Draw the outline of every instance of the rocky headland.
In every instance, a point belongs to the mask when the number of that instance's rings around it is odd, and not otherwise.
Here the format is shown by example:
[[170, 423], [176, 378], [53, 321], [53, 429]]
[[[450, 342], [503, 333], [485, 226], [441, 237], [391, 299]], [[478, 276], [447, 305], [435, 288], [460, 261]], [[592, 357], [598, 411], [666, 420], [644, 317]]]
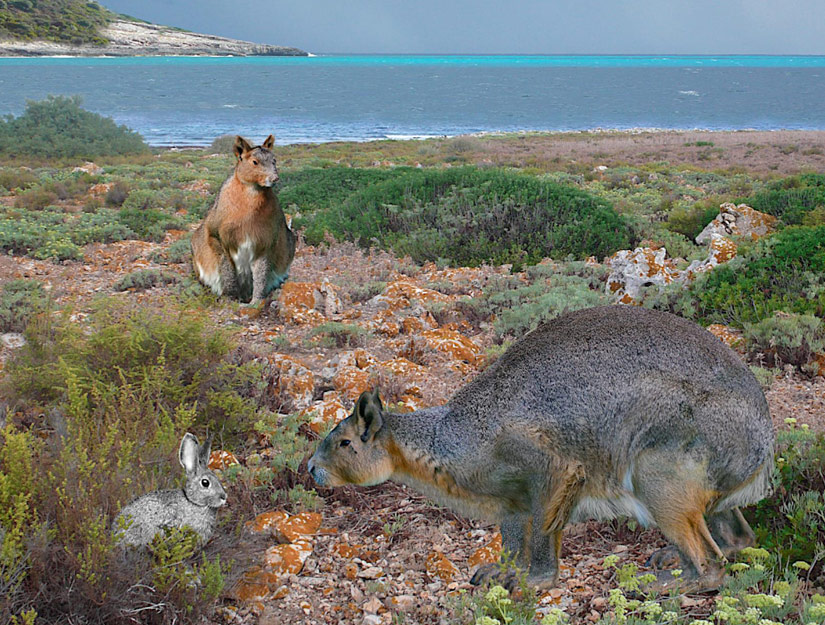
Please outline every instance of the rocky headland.
[[190, 32], [167, 26], [119, 19], [112, 22], [99, 32], [109, 42], [102, 45], [87, 44], [77, 45], [40, 40], [36, 41], [0, 40], [0, 56], [79, 56], [83, 57], [112, 56], [308, 56], [307, 52], [296, 48], [255, 43], [211, 35]]

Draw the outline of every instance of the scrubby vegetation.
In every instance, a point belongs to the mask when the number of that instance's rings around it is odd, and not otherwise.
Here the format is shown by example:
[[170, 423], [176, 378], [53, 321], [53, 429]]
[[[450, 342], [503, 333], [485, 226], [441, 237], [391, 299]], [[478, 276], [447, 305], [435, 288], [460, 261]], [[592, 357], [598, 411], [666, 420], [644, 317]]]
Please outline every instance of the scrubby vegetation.
[[[265, 412], [265, 387], [259, 366], [237, 352], [231, 336], [208, 325], [201, 312], [171, 308], [151, 313], [106, 300], [100, 302], [83, 328], [63, 316], [39, 316], [26, 328], [27, 343], [6, 367], [6, 392], [14, 411], [41, 406], [41, 416], [23, 428], [12, 418], [0, 436], [0, 525], [7, 531], [0, 557], [0, 582], [8, 592], [0, 595], [0, 616], [4, 622], [25, 604], [48, 622], [73, 622], [77, 615], [93, 615], [102, 622], [128, 620], [128, 610], [144, 601], [157, 605], [158, 622], [208, 606], [222, 589], [226, 562], [216, 553], [197, 554], [189, 536], [172, 534], [154, 545], [149, 559], [130, 557], [116, 550], [109, 528], [120, 507], [141, 493], [175, 483], [181, 475], [175, 456], [181, 436], [186, 431], [217, 433], [218, 440], [239, 442]], [[245, 519], [232, 517], [223, 527], [224, 542], [232, 539], [234, 527]], [[49, 432], [57, 432], [45, 445], [40, 436]]]
[[13, 157], [82, 158], [89, 159], [105, 156], [146, 153], [149, 149], [140, 135], [124, 126], [119, 126], [111, 119], [82, 109], [80, 97], [51, 96], [42, 101], [29, 101], [25, 112], [18, 117], [8, 116], [0, 122], [0, 156]]
[[[231, 138], [219, 138], [211, 149], [223, 157], [187, 152], [106, 157], [97, 173], [73, 171], [76, 162], [29, 161], [7, 152], [0, 178], [0, 252], [65, 262], [67, 275], [98, 250], [86, 244], [142, 239], [143, 258], [164, 267], [135, 270], [105, 281], [102, 292], [123, 291], [73, 314], [71, 302], [53, 302], [51, 289], [32, 279], [0, 282], [0, 332], [25, 332], [27, 343], [3, 364], [0, 400], [0, 529], [0, 621], [38, 617], [46, 622], [168, 622], [215, 618], [211, 608], [244, 568], [232, 567], [242, 523], [262, 509], [323, 510], [339, 495], [316, 490], [300, 468], [319, 435], [296, 410], [290, 393], [277, 390], [281, 369], [243, 347], [224, 328], [245, 319], [170, 266], [187, 260], [190, 245], [185, 231], [203, 216], [232, 166]], [[488, 362], [540, 323], [568, 311], [612, 302], [605, 288], [607, 268], [585, 260], [648, 240], [687, 260], [707, 255], [692, 240], [726, 201], [744, 201], [781, 219], [779, 232], [758, 242], [740, 241], [739, 258], [684, 286], [649, 291], [645, 304], [681, 314], [704, 325], [718, 321], [744, 330], [743, 351], [768, 385], [774, 371], [790, 365], [801, 379], [817, 373], [815, 354], [825, 350], [825, 235], [822, 175], [802, 174], [779, 180], [742, 173], [680, 169], [661, 163], [616, 166], [601, 174], [589, 164], [530, 162], [519, 171], [472, 164], [488, 140], [462, 138], [403, 146], [394, 145], [286, 147], [280, 155], [282, 204], [323, 262], [333, 265], [342, 248], [353, 254], [355, 245], [327, 245], [331, 237], [395, 252], [391, 271], [350, 283], [334, 283], [345, 304], [362, 304], [384, 291], [397, 272], [410, 276], [451, 265], [512, 264], [512, 270], [484, 268], [470, 287], [439, 276], [423, 286], [459, 298], [420, 304], [421, 317], [477, 338]], [[766, 552], [751, 550], [732, 565], [713, 612], [697, 614], [675, 597], [648, 597], [633, 566], [604, 563], [615, 583], [602, 623], [761, 622], [808, 623], [822, 621], [825, 599], [811, 598], [811, 588], [822, 585], [825, 544], [822, 494], [825, 451], [822, 435], [793, 424], [779, 435], [775, 495], [747, 512]], [[140, 493], [177, 483], [181, 473], [174, 456], [181, 434], [188, 429], [202, 436], [209, 432], [244, 461], [222, 472], [233, 505], [222, 513], [218, 536], [199, 554], [186, 532], [169, 532], [141, 556], [124, 556], [115, 549], [107, 528], [121, 506]], [[296, 337], [278, 329], [267, 339], [266, 350], [317, 353], [368, 347], [381, 336], [350, 316], [314, 325]], [[527, 590], [519, 597], [497, 589], [458, 594], [448, 623], [535, 623], [536, 597]], [[444, 355], [401, 327], [392, 347], [418, 365], [429, 366]], [[378, 378], [388, 402], [400, 401], [406, 387], [389, 374]], [[74, 152], [75, 139], [59, 131], [54, 156], [86, 158], [86, 152]], [[404, 167], [372, 166], [386, 158], [379, 150], [404, 154]], [[278, 313], [267, 309], [249, 323], [275, 327]], [[20, 145], [34, 145], [39, 129], [21, 125]], [[317, 400], [329, 389], [325, 380], [310, 391]], [[562, 612], [551, 612], [544, 623], [564, 622]], [[386, 539], [412, 530], [387, 527]], [[177, 284], [135, 296], [129, 292]], [[134, 606], [155, 606], [137, 616]], [[78, 103], [56, 102], [63, 110]]]
[[347, 198], [337, 210], [316, 213], [309, 219], [306, 236], [309, 241], [321, 241], [325, 232], [368, 245], [373, 241], [419, 262], [446, 259], [454, 265], [475, 266], [483, 262], [497, 264], [512, 263], [518, 267], [536, 263], [546, 257], [561, 258], [570, 254], [580, 258], [590, 255], [603, 256], [632, 244], [634, 236], [628, 223], [605, 202], [578, 190], [512, 172], [471, 168], [455, 168], [446, 170], [413, 170], [382, 183], [373, 184]]
[[78, 45], [89, 43], [101, 45], [108, 41], [100, 34], [100, 30], [112, 20], [114, 15], [96, 2], [85, 0], [0, 0], [0, 39], [36, 40], [41, 39]]

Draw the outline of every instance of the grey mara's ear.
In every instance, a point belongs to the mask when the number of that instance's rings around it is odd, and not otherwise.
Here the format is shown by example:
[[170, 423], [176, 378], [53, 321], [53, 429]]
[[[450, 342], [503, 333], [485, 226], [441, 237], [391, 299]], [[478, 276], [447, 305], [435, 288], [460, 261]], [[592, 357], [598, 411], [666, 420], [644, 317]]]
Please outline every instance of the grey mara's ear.
[[361, 394], [356, 404], [354, 412], [359, 431], [362, 431], [361, 438], [362, 442], [366, 442], [374, 437], [380, 430], [383, 424], [383, 416], [382, 418], [383, 407], [377, 389], [373, 393], [366, 391]]
[[235, 140], [234, 149], [235, 154], [239, 159], [246, 152], [250, 151], [252, 148], [248, 142], [244, 138], [240, 136], [236, 136]]
[[274, 147], [275, 139], [274, 135], [270, 134], [264, 142], [263, 141], [262, 147], [268, 150], [270, 150]]
[[198, 450], [199, 462], [202, 469], [208, 468], [209, 460], [213, 438], [214, 434], [210, 434], [202, 445], [199, 446]]
[[187, 474], [191, 474], [197, 471], [199, 463], [199, 455], [200, 447], [197, 438], [190, 433], [186, 433], [183, 438], [179, 450], [179, 459], [182, 466], [185, 470]]

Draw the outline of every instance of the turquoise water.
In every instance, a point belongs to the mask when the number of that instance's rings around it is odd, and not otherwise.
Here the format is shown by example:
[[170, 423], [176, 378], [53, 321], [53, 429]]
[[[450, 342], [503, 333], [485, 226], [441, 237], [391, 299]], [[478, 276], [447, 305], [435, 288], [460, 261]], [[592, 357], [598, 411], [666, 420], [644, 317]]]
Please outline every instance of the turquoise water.
[[262, 139], [272, 131], [281, 143], [435, 136], [477, 132], [537, 130], [579, 130], [596, 128], [825, 129], [825, 56], [620, 56], [481, 56], [332, 55], [311, 57], [200, 58], [185, 57], [79, 58], [0, 58], [0, 113], [21, 113], [27, 99], [39, 99], [49, 94], [82, 94], [85, 106], [135, 128], [154, 145], [203, 145], [223, 133], [239, 133]]

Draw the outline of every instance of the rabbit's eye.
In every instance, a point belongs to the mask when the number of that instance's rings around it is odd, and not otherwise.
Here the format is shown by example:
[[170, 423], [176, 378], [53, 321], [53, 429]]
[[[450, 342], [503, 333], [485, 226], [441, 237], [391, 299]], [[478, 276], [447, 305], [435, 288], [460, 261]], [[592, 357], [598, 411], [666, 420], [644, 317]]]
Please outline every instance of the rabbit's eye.
[[210, 482], [208, 479], [204, 478], [203, 480], [202, 478], [201, 484], [203, 488], [207, 488], [210, 486]]
[[346, 447], [350, 445], [351, 444], [351, 440], [347, 439], [345, 439], [340, 442], [340, 446], [342, 447]]

